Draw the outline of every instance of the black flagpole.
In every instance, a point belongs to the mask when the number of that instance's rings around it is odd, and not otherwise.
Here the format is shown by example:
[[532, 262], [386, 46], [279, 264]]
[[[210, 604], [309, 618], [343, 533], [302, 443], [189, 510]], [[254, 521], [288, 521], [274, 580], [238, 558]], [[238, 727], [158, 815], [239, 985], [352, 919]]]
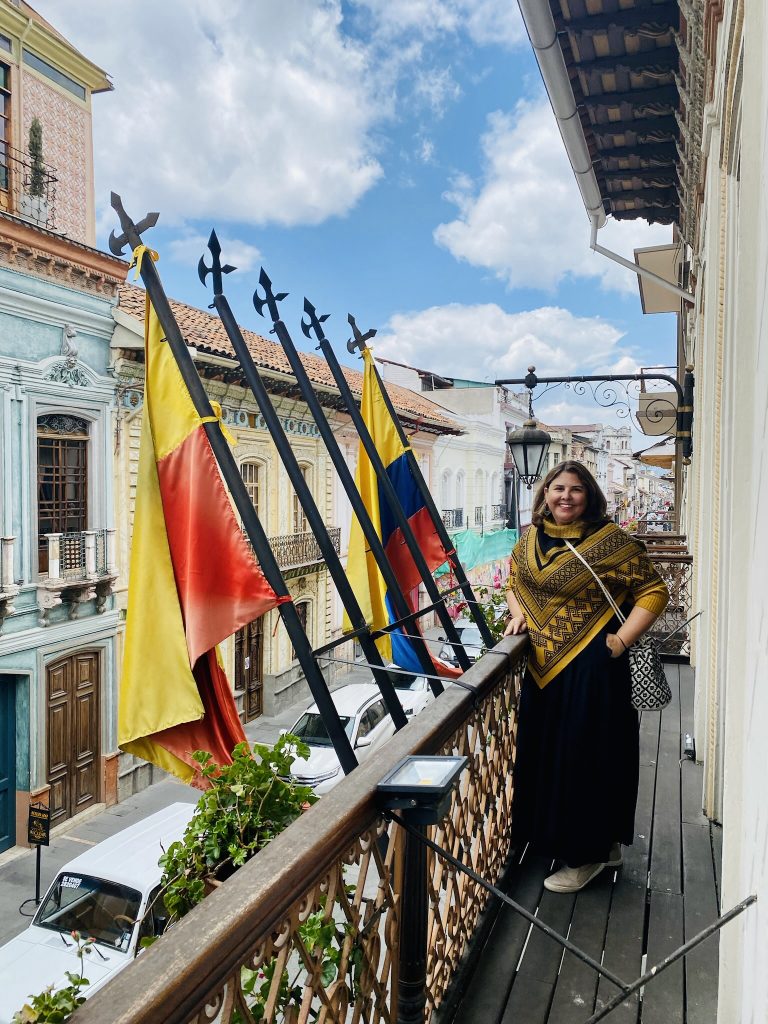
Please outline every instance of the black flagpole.
[[[411, 472], [424, 500], [437, 533], [446, 551], [453, 551], [453, 545], [418, 464], [384, 384], [374, 363], [374, 370], [385, 405], [395, 425], [402, 444], [406, 447], [406, 456]], [[489, 649], [495, 645], [496, 641], [480, 608], [460, 560], [456, 557], [451, 563], [458, 583], [464, 595], [469, 610], [478, 627], [484, 642]], [[370, 335], [363, 336], [357, 327], [354, 317], [349, 313], [348, 320], [353, 330], [354, 339], [349, 341], [347, 347], [350, 352], [367, 347], [365, 341]]]
[[408, 720], [399, 699], [391, 678], [384, 667], [382, 659], [328, 532], [260, 374], [249, 351], [226, 297], [223, 293], [222, 275], [236, 269], [228, 265], [222, 267], [220, 261], [221, 248], [216, 233], [212, 230], [208, 245], [212, 258], [212, 267], [206, 267], [204, 256], [199, 261], [198, 272], [204, 286], [208, 275], [212, 275], [214, 296], [213, 302], [243, 370], [248, 386], [253, 394], [311, 528], [370, 667], [397, 730], [406, 724]]
[[[347, 774], [357, 766], [357, 760], [332, 699], [278, 565], [220, 424], [214, 412], [175, 319], [152, 258], [141, 260], [140, 275], [198, 415], [205, 420], [204, 428], [224, 479], [265, 577], [277, 596], [290, 598], [277, 606], [343, 770]], [[111, 232], [109, 243], [111, 251], [120, 257], [127, 243], [133, 250], [142, 245], [141, 232], [155, 225], [159, 215], [152, 212], [137, 225], [132, 222], [124, 210], [119, 195], [111, 193], [111, 204], [118, 214], [123, 234], [117, 236]]]
[[[408, 605], [373, 524], [344, 457], [317, 397], [286, 326], [279, 316], [278, 303], [285, 295], [274, 296], [271, 281], [262, 268], [259, 282], [266, 298], [254, 297], [254, 306], [261, 316], [266, 305], [273, 323], [272, 333], [276, 334], [296, 376], [298, 386], [318, 428], [347, 495], [357, 516], [365, 537], [390, 594], [398, 619], [413, 617], [413, 611]], [[415, 639], [414, 648], [423, 672], [427, 675], [430, 687], [436, 696], [443, 691], [443, 685], [437, 680], [428, 678], [434, 673], [435, 669], [424, 639]]]
[[446, 632], [446, 639], [453, 647], [460, 667], [466, 671], [471, 665], [454, 624], [450, 616], [412, 530], [395, 489], [386, 471], [370, 434], [347, 383], [334, 352], [324, 334], [321, 320], [317, 317], [315, 309], [305, 297], [304, 308], [309, 317], [309, 324], [302, 323], [302, 328], [307, 338], [313, 330], [343, 399], [381, 486], [390, 509], [403, 535], [404, 539], [432, 602], [436, 604], [436, 611], [441, 624]]

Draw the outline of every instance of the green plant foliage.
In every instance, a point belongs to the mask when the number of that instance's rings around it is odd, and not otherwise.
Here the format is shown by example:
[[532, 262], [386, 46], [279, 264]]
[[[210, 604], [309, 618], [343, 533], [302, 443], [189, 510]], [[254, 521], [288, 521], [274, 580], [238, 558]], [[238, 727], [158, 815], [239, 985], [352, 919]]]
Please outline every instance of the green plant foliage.
[[28, 150], [31, 164], [29, 188], [29, 195], [33, 197], [43, 197], [45, 192], [46, 170], [43, 154], [42, 135], [42, 125], [36, 116], [31, 122], [29, 133]]
[[509, 617], [505, 590], [490, 590], [484, 586], [477, 590], [477, 598], [484, 603], [480, 606], [495, 642], [501, 641]]
[[317, 798], [310, 788], [290, 781], [290, 769], [295, 757], [309, 757], [309, 748], [296, 737], [286, 734], [281, 737], [273, 748], [266, 745], [241, 743], [233, 750], [233, 764], [224, 766], [215, 765], [209, 752], [197, 751], [193, 756], [201, 768], [201, 773], [211, 784], [202, 796], [182, 839], [172, 844], [160, 860], [163, 871], [163, 896], [171, 921], [180, 919], [205, 897], [209, 879], [224, 880], [294, 821]]
[[12, 1020], [13, 1024], [36, 1024], [44, 1022], [48, 1024], [64, 1024], [76, 1009], [86, 1001], [80, 990], [89, 985], [89, 980], [83, 976], [83, 956], [90, 954], [94, 939], [85, 937], [75, 930], [71, 934], [77, 945], [77, 955], [80, 961], [80, 974], [65, 972], [69, 983], [61, 989], [56, 990], [53, 985], [48, 985], [40, 994], [30, 997], [30, 1001], [14, 1014]]

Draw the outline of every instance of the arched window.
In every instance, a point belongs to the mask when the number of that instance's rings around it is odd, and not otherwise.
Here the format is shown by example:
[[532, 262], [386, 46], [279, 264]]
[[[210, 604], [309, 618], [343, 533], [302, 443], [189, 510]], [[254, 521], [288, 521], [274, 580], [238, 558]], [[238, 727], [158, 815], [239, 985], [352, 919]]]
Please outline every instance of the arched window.
[[66, 414], [50, 414], [37, 418], [37, 496], [39, 572], [48, 572], [48, 548], [45, 535], [51, 533], [72, 534], [88, 529], [88, 451], [89, 425], [86, 420]]
[[240, 469], [241, 474], [250, 498], [259, 518], [264, 519], [265, 515], [265, 511], [262, 507], [262, 493], [264, 489], [263, 468], [261, 464], [257, 461], [249, 460], [241, 464]]
[[440, 497], [441, 510], [447, 510], [452, 508], [451, 486], [452, 476], [452, 472], [449, 468], [443, 471], [441, 478]]
[[[309, 640], [311, 646], [313, 646], [312, 635], [311, 628], [312, 630], [311, 609], [309, 601], [300, 601], [295, 604], [296, 612], [303, 628]], [[295, 649], [292, 646], [291, 659], [296, 661], [297, 657]]]
[[[309, 531], [308, 522], [302, 506], [295, 491], [294, 490], [292, 502], [292, 529], [293, 533], [303, 533]], [[311, 487], [311, 478], [310, 476], [311, 468], [308, 464], [300, 466], [302, 475], [307, 485]]]
[[457, 526], [463, 525], [463, 515], [465, 508], [465, 495], [466, 491], [465, 484], [465, 474], [463, 470], [459, 470], [456, 475], [455, 486], [455, 505], [454, 507], [457, 512]]

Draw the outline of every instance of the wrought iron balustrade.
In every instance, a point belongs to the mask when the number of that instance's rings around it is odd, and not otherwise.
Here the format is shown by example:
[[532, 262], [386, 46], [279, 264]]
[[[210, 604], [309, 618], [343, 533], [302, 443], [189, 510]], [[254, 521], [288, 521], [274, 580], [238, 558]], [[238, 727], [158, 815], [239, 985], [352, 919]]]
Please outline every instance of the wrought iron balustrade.
[[459, 529], [463, 527], [464, 523], [464, 509], [450, 509], [448, 510], [443, 510], [441, 514], [443, 522], [447, 529]]
[[[313, 565], [324, 562], [323, 556], [318, 543], [312, 531], [303, 531], [298, 533], [269, 537], [269, 543], [281, 570], [285, 570]], [[340, 552], [340, 543], [341, 529], [338, 527], [327, 529], [337, 555]]]
[[484, 506], [476, 506], [475, 509], [474, 520], [476, 526], [482, 526], [484, 522], [485, 518], [485, 511]]
[[5, 196], [6, 212], [34, 222], [39, 226], [51, 230], [55, 229], [56, 183], [57, 179], [54, 167], [44, 163], [39, 169], [35, 169], [29, 154], [11, 147], [6, 143], [0, 141], [0, 203]]
[[[216, 891], [77, 1011], [78, 1024], [180, 1024], [245, 1021], [273, 1024], [321, 1019], [325, 1024], [393, 1022], [397, 1015], [397, 964], [400, 932], [410, 926], [402, 896], [404, 837], [400, 827], [383, 819], [377, 808], [376, 785], [407, 754], [459, 754], [470, 758], [442, 825], [428, 829], [430, 837], [472, 866], [479, 876], [497, 882], [510, 853], [510, 826], [517, 698], [528, 640], [511, 636], [464, 674], [462, 682], [473, 689], [450, 688]], [[486, 890], [429, 851], [425, 883], [429, 902], [426, 1024], [434, 1018], [489, 898]], [[326, 948], [312, 948], [302, 927], [315, 914], [334, 927], [337, 967], [330, 969]], [[266, 982], [259, 1012], [248, 1009]]]
[[[667, 585], [670, 593], [670, 600], [664, 612], [654, 625], [650, 634], [661, 641], [660, 652], [667, 655], [690, 657], [691, 650], [690, 625], [682, 626], [693, 615], [692, 602], [692, 569], [693, 557], [689, 553], [662, 551], [652, 545], [648, 549], [650, 558]], [[679, 627], [682, 627], [667, 642], [665, 638]]]
[[495, 504], [491, 506], [491, 521], [502, 521], [505, 517], [505, 506], [502, 504]]
[[41, 538], [41, 565], [47, 568], [47, 572], [41, 572], [38, 580], [37, 595], [41, 626], [48, 625], [50, 612], [66, 599], [70, 606], [70, 618], [77, 618], [79, 606], [95, 598], [98, 613], [103, 611], [117, 574], [114, 558], [114, 529], [80, 531], [71, 533], [50, 533]]

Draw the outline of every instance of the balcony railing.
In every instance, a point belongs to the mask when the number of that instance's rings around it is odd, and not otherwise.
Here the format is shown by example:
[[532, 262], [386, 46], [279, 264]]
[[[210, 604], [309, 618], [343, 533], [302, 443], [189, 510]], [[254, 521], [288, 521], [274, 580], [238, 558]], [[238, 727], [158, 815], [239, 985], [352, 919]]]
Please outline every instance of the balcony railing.
[[56, 181], [55, 168], [45, 164], [38, 173], [34, 172], [32, 162], [28, 154], [0, 142], [0, 200], [5, 195], [7, 204], [7, 212], [32, 222], [41, 227], [51, 230], [55, 230]]
[[117, 574], [114, 558], [114, 529], [88, 530], [66, 534], [52, 533], [45, 535], [44, 557], [43, 564], [47, 565], [47, 574], [41, 574], [38, 586], [38, 604], [41, 613], [40, 624], [47, 625], [50, 611], [62, 603], [65, 598], [70, 604], [70, 618], [76, 618], [79, 605], [93, 599], [97, 601], [97, 611], [102, 612]]
[[464, 509], [450, 509], [442, 511], [442, 520], [447, 529], [459, 529], [463, 527], [464, 523]]
[[[692, 606], [692, 568], [693, 558], [690, 554], [679, 551], [667, 551], [659, 550], [660, 546], [650, 545], [648, 549], [650, 558], [667, 585], [670, 593], [670, 600], [665, 611], [652, 627], [652, 635], [662, 641], [660, 651], [663, 655], [689, 658], [691, 652], [690, 625], [684, 625], [693, 613]], [[679, 630], [667, 642], [665, 638], [675, 630]]]
[[[493, 656], [480, 659], [461, 679], [470, 690], [453, 686], [234, 875], [76, 1012], [78, 1024], [180, 1024], [206, 1020], [224, 1024], [253, 1019], [269, 1024], [320, 1019], [327, 1024], [345, 1024], [349, 1021], [390, 1022], [396, 1019], [399, 937], [415, 924], [403, 899], [404, 837], [400, 827], [382, 818], [377, 808], [376, 783], [407, 754], [459, 754], [470, 758], [447, 817], [428, 833], [440, 846], [450, 849], [487, 881], [497, 882], [508, 859], [516, 724], [515, 711], [527, 641], [511, 636], [498, 645]], [[431, 1021], [458, 969], [488, 898], [488, 892], [429, 851], [424, 882], [429, 908], [425, 1023]], [[309, 948], [298, 929], [315, 912], [334, 925], [339, 944], [336, 976], [323, 979], [326, 951]], [[273, 983], [259, 1015], [248, 1015], [247, 982], [272, 968]], [[278, 988], [287, 969], [293, 991], [288, 1007]]]
[[[318, 543], [314, 535], [310, 530], [291, 534], [269, 537], [269, 543], [281, 570], [287, 570], [306, 567], [325, 562]], [[328, 528], [328, 534], [338, 555], [340, 552], [340, 542], [341, 528]]]
[[474, 521], [476, 526], [483, 526], [485, 519], [485, 510], [484, 506], [476, 506], [474, 512]]
[[505, 506], [502, 504], [495, 504], [491, 506], [491, 521], [497, 522], [505, 519]]

